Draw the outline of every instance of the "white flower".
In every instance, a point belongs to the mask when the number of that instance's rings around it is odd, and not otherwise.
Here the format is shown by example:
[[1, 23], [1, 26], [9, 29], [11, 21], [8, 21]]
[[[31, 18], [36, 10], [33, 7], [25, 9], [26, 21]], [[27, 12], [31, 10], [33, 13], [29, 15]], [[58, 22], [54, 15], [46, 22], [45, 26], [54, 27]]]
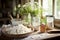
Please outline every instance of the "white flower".
[[20, 4], [18, 4], [18, 7], [20, 7]]

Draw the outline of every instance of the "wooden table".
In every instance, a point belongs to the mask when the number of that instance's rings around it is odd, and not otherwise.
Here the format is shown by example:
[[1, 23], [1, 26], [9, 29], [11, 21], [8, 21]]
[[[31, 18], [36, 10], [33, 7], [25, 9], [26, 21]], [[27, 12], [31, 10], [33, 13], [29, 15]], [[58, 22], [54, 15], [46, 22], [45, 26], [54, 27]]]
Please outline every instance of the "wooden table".
[[[11, 38], [1, 35], [0, 34], [0, 40], [46, 40], [50, 38], [50, 39], [56, 37], [58, 37], [59, 36], [60, 38], [60, 33], [56, 34], [57, 33], [53, 34], [55, 33], [51, 34], [47, 33], [41, 33], [39, 34], [33, 34], [25, 38], [19, 39]], [[0, 33], [1, 34], [1, 31]], [[55, 39], [54, 38], [54, 40], [55, 40]]]
[[[60, 36], [60, 34], [53, 34], [43, 33], [41, 34], [31, 35], [23, 39], [18, 39], [21, 40], [43, 40], [56, 37]], [[0, 36], [0, 40], [18, 40], [14, 38], [9, 38], [4, 36]]]

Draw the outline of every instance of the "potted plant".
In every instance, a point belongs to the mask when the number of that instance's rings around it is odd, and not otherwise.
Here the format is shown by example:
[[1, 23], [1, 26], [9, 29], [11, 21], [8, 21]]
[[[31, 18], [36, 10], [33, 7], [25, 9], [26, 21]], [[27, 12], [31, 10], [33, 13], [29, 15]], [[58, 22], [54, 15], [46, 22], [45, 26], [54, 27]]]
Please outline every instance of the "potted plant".
[[[41, 11], [43, 11], [42, 8], [39, 9], [38, 7], [38, 3], [36, 2], [33, 3], [33, 8], [32, 8], [32, 6], [31, 6], [32, 4], [29, 2], [24, 4], [24, 5], [20, 5], [20, 4], [17, 7], [15, 11], [17, 12], [17, 19], [19, 19], [19, 14], [22, 18], [21, 19], [24, 19], [24, 16], [27, 22], [28, 20], [31, 20], [33, 17], [37, 17], [38, 16], [38, 14], [41, 15]], [[30, 14], [30, 17], [29, 17]], [[34, 8], [34, 9], [33, 9]], [[40, 13], [40, 14], [39, 13]], [[32, 18], [31, 17], [32, 17]]]

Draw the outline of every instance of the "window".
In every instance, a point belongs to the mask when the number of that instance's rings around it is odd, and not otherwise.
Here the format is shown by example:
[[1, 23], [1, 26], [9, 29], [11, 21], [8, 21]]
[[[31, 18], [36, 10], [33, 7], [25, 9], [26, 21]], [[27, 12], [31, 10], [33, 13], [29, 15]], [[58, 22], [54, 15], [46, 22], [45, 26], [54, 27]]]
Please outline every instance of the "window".
[[[53, 0], [37, 0], [39, 1], [35, 0], [33, 0], [38, 2], [40, 7], [39, 8], [42, 6], [43, 10], [42, 14], [43, 12], [43, 16], [49, 15], [53, 15]], [[32, 3], [32, 0], [31, 1]]]
[[56, 19], [60, 19], [60, 0], [55, 0], [55, 15], [54, 15]]
[[42, 2], [43, 8], [45, 11], [43, 11], [43, 16], [50, 15], [54, 14], [52, 12], [53, 9], [52, 6], [53, 3], [52, 2], [54, 1], [50, 0], [43, 0], [43, 4]]

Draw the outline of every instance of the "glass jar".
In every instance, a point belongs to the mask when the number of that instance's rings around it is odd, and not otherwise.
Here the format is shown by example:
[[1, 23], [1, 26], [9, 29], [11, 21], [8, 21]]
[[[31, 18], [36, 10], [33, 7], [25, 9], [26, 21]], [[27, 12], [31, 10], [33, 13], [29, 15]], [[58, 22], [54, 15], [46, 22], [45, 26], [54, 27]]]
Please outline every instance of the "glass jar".
[[48, 15], [46, 16], [47, 20], [47, 24], [48, 28], [53, 29], [54, 27], [54, 17], [52, 15]]
[[40, 21], [40, 16], [33, 16], [32, 19], [32, 25], [35, 29], [35, 30], [39, 31]]

